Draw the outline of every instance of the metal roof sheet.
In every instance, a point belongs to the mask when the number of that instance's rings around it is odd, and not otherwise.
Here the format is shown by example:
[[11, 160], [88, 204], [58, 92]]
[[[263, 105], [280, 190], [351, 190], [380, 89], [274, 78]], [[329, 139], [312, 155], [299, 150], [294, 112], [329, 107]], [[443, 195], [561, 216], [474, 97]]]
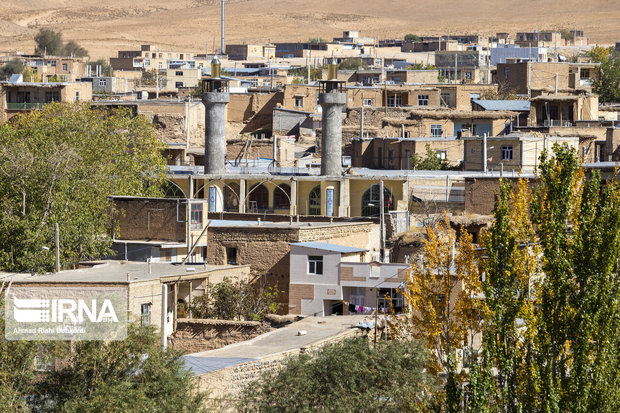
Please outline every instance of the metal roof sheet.
[[501, 110], [508, 111], [530, 111], [530, 102], [526, 100], [482, 100], [476, 99], [472, 101], [481, 106], [484, 110], [497, 111]]
[[289, 244], [293, 246], [298, 246], [317, 249], [321, 250], [337, 252], [342, 253], [347, 253], [364, 252], [368, 251], [367, 249], [338, 245], [329, 243], [317, 242], [298, 242]]

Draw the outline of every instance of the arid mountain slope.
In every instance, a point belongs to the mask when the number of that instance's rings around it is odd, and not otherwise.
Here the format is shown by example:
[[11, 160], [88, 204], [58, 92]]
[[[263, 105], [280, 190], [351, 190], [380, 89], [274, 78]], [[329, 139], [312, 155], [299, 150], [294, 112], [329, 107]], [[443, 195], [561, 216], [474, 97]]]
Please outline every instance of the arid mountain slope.
[[[311, 37], [331, 38], [345, 30], [359, 30], [361, 34], [388, 38], [405, 34], [468, 33], [492, 34], [498, 31], [507, 31], [560, 28], [575, 28], [584, 30], [594, 43], [611, 43], [620, 40], [620, 0], [614, 0], [497, 0], [397, 0], [383, 1], [361, 0], [316, 0], [312, 1], [290, 0], [228, 0], [226, 9], [227, 43], [296, 40], [305, 40]], [[114, 55], [116, 50], [131, 48], [143, 43], [149, 43], [197, 51], [211, 50], [219, 45], [220, 0], [145, 0], [141, 2], [114, 0], [2, 0], [0, 4], [0, 51], [15, 50], [31, 52], [34, 44], [32, 38], [41, 26], [63, 31], [65, 39], [76, 40], [88, 49], [94, 57]]]

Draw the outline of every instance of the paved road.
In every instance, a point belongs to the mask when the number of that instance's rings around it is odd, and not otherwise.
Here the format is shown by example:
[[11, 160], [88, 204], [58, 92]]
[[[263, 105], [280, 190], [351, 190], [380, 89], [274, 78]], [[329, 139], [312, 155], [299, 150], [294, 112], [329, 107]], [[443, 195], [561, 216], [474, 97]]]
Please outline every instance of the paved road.
[[[281, 328], [269, 332], [247, 341], [230, 345], [219, 349], [190, 354], [183, 356], [187, 366], [196, 375], [255, 360], [279, 353], [306, 347], [351, 329], [355, 325], [370, 316], [353, 315], [349, 316], [309, 317]], [[298, 331], [306, 331], [306, 335], [298, 335]]]

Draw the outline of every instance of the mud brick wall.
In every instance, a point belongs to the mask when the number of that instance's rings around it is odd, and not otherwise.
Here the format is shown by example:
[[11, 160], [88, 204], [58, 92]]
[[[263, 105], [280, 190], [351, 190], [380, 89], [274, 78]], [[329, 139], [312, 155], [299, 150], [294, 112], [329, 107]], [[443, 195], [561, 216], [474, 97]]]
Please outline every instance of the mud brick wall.
[[177, 330], [169, 340], [174, 349], [183, 351], [188, 353], [192, 353], [211, 350], [223, 347], [227, 345], [249, 340], [263, 333], [269, 329], [259, 322], [253, 321], [215, 320], [191, 319], [179, 319], [177, 323]]

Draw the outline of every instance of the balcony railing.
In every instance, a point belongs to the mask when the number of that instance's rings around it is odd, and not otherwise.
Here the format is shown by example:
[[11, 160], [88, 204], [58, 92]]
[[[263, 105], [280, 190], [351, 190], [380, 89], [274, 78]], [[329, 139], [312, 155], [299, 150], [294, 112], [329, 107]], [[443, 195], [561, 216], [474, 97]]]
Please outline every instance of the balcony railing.
[[43, 107], [44, 103], [20, 103], [10, 102], [8, 103], [7, 104], [7, 109], [10, 110], [27, 110], [40, 109]]

